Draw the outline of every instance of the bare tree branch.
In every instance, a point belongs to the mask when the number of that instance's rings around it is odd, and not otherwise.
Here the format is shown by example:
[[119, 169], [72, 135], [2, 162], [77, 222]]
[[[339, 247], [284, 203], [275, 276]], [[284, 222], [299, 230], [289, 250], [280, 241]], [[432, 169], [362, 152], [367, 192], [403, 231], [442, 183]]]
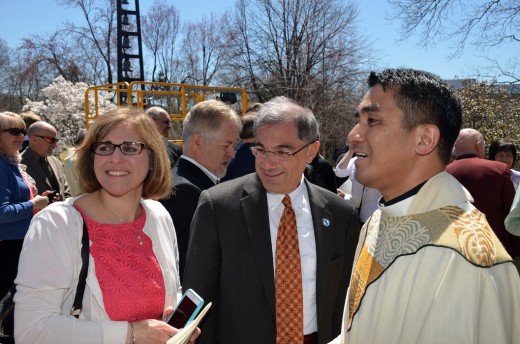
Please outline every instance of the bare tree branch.
[[393, 7], [393, 13], [389, 19], [401, 21], [401, 33], [402, 39], [408, 39], [414, 35], [419, 34], [419, 46], [426, 48], [432, 47], [441, 40], [453, 42], [453, 49], [449, 56], [452, 58], [460, 56], [469, 44], [482, 51], [491, 51], [505, 45], [520, 42], [517, 37], [520, 26], [520, 3], [516, 0], [388, 0]]

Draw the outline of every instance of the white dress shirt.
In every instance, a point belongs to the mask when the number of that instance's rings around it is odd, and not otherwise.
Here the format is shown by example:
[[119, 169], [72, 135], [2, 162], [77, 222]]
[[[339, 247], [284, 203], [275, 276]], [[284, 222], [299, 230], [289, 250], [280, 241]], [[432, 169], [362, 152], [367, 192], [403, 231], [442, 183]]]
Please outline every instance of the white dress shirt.
[[180, 159], [181, 158], [185, 159], [191, 162], [201, 169], [209, 178], [217, 184], [219, 181], [219, 180], [218, 176], [215, 175], [209, 171], [209, 170], [193, 159], [185, 155], [181, 155]]
[[353, 157], [349, 162], [347, 167], [343, 169], [336, 167], [336, 175], [339, 177], [348, 177], [351, 182], [351, 188], [350, 192], [345, 194], [345, 199], [351, 203], [358, 211], [360, 220], [362, 223], [366, 222], [371, 215], [378, 209], [378, 201], [382, 196], [379, 190], [367, 187], [356, 180], [355, 175], [356, 171], [355, 162], [358, 157]]

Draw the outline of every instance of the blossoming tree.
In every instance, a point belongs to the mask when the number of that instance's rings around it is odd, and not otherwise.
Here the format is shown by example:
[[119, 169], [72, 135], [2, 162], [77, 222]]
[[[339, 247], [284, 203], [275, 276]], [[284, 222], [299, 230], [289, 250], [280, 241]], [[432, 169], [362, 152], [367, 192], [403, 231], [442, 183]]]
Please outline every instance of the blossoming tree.
[[[82, 82], [73, 83], [64, 79], [62, 76], [59, 76], [47, 87], [42, 90], [46, 100], [40, 101], [32, 101], [27, 99], [22, 111], [32, 111], [40, 116], [45, 121], [53, 125], [59, 132], [60, 143], [55, 151], [56, 154], [68, 147], [72, 146], [72, 144], [79, 130], [85, 127], [85, 91], [89, 86]], [[113, 94], [105, 93], [99, 101], [98, 105], [101, 114], [116, 107], [116, 105], [112, 102]], [[93, 101], [89, 106], [94, 106]]]

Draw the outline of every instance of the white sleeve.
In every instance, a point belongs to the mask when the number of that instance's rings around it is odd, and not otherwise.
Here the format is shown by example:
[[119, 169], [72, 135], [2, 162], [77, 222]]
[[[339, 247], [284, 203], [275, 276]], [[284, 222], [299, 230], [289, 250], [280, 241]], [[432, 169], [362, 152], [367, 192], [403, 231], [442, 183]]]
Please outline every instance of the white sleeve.
[[[82, 315], [77, 319], [69, 314], [70, 306], [63, 306], [71, 304], [76, 292], [77, 281], [81, 267], [80, 242], [82, 223], [80, 218], [71, 214], [72, 209], [57, 205], [44, 209], [33, 218], [24, 242], [19, 264], [19, 271], [16, 279], [17, 289], [14, 299], [15, 303], [15, 340], [20, 343], [124, 343], [127, 335], [127, 322], [104, 320], [95, 321], [81, 320], [88, 314], [94, 312], [88, 307], [96, 301], [89, 298], [91, 302], [84, 302]], [[85, 296], [91, 291], [86, 283]]]
[[338, 166], [336, 166], [335, 171], [335, 175], [340, 178], [344, 178], [349, 176], [349, 170], [348, 165], [346, 168], [342, 169]]

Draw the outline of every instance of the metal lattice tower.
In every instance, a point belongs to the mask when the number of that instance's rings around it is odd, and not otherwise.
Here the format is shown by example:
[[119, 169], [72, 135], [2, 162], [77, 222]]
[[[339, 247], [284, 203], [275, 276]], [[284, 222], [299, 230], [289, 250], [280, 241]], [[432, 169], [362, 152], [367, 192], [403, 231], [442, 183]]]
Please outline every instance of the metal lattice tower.
[[117, 62], [118, 74], [117, 81], [121, 82], [144, 81], [143, 55], [141, 33], [139, 5], [139, 0], [129, 0], [135, 3], [133, 10], [128, 0], [117, 0]]

